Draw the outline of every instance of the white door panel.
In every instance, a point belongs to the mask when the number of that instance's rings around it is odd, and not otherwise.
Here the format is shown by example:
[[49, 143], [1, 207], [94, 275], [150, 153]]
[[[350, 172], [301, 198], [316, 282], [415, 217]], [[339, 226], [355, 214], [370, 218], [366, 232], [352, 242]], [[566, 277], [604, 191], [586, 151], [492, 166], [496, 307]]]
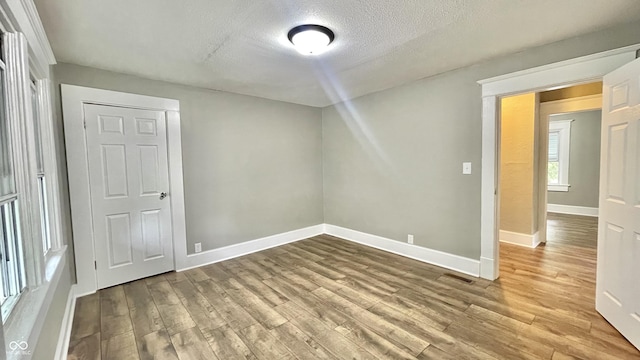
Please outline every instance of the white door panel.
[[86, 137], [89, 167], [92, 213], [98, 288], [103, 288], [168, 271], [173, 269], [173, 247], [171, 231], [170, 196], [162, 199], [160, 194], [169, 190], [165, 114], [159, 111], [84, 104]]
[[640, 146], [640, 60], [636, 60], [604, 76], [603, 101], [601, 175], [596, 296], [596, 309], [635, 346], [640, 348]]

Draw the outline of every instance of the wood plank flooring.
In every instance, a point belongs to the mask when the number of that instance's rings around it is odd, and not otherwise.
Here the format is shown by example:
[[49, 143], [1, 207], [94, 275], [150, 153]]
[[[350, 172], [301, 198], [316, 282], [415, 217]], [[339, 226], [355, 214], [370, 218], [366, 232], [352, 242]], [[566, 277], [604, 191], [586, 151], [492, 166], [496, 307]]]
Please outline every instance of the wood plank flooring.
[[68, 359], [354, 359], [640, 359], [640, 353], [594, 311], [595, 275], [595, 238], [598, 221], [594, 218], [550, 215], [548, 245], [533, 249], [501, 244], [501, 278], [492, 283], [328, 236], [320, 236], [227, 261], [179, 273], [169, 273], [102, 290], [95, 294], [78, 299], [73, 325]]

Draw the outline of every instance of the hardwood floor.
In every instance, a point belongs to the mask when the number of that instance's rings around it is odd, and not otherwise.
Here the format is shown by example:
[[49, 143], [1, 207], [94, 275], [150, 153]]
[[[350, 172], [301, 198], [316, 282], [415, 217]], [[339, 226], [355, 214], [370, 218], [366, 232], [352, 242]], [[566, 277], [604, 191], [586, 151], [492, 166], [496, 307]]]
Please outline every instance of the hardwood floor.
[[181, 273], [170, 273], [102, 290], [95, 294], [78, 299], [68, 359], [475, 359], [640, 359], [640, 353], [594, 311], [595, 255], [595, 218], [551, 217], [548, 245], [533, 249], [501, 244], [501, 278], [494, 282], [478, 279], [328, 236], [321, 236]]

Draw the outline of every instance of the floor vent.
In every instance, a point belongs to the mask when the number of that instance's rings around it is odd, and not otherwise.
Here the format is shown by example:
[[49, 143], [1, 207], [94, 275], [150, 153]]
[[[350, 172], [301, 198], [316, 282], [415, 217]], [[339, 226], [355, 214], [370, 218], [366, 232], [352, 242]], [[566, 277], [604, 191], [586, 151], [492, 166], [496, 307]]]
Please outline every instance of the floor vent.
[[459, 280], [469, 284], [473, 283], [473, 281], [464, 277], [450, 273], [446, 273], [442, 275], [445, 276], [453, 278], [457, 280]]

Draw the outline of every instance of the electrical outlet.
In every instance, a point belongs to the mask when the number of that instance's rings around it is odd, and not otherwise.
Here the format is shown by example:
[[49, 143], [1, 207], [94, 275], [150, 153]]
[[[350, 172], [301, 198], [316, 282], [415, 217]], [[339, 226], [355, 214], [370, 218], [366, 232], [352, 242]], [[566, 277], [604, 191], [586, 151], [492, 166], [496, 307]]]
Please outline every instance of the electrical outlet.
[[470, 162], [463, 162], [463, 174], [468, 175], [472, 173], [472, 163]]
[[414, 242], [414, 236], [412, 234], [408, 234], [407, 241], [409, 244], [413, 244]]
[[202, 248], [201, 243], [195, 243], [195, 252], [198, 253], [202, 251]]

